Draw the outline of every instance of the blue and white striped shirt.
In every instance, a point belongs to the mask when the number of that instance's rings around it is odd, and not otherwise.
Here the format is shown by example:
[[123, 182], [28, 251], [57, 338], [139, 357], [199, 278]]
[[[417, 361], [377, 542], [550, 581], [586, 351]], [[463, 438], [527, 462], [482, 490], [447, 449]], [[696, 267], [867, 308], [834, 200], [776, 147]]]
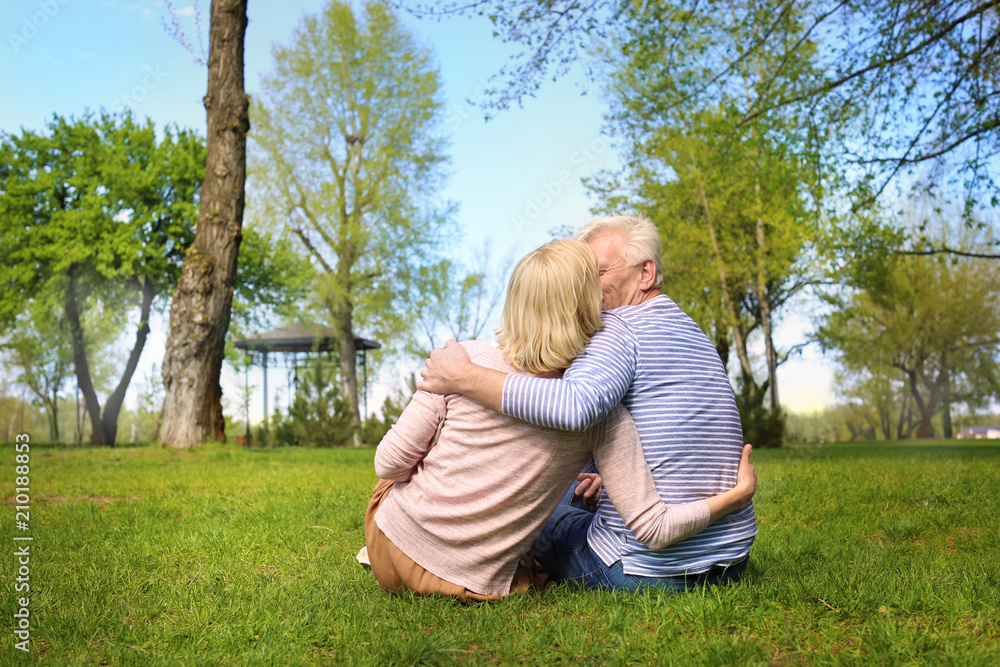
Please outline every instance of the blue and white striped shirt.
[[[605, 328], [596, 334], [560, 380], [509, 375], [503, 389], [503, 413], [535, 424], [566, 430], [583, 430], [604, 418], [615, 405], [622, 402], [636, 422], [646, 459], [661, 497], [667, 505], [681, 504], [724, 492], [735, 485], [743, 441], [741, 422], [728, 378], [715, 348], [695, 323], [665, 294], [643, 303], [603, 313]], [[748, 554], [758, 529], [752, 504], [725, 517], [698, 534], [659, 551], [649, 550], [629, 531], [605, 493], [587, 534], [591, 548], [608, 566], [621, 559], [625, 574], [660, 577], [699, 573], [740, 560]]]

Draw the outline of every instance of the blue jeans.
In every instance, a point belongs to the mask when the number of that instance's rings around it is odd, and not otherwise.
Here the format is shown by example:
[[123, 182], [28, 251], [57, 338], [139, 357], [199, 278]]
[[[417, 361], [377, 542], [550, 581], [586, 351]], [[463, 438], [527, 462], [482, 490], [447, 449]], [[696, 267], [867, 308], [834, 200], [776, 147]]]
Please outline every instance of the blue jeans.
[[649, 577], [625, 574], [620, 560], [607, 566], [588, 545], [587, 534], [593, 515], [574, 494], [575, 483], [562, 500], [531, 547], [531, 553], [544, 567], [554, 580], [571, 582], [586, 589], [623, 591], [639, 591], [647, 589], [661, 589], [680, 592], [687, 591], [701, 585], [714, 585], [738, 581], [746, 567], [748, 557], [727, 567], [715, 567], [704, 573], [667, 577]]

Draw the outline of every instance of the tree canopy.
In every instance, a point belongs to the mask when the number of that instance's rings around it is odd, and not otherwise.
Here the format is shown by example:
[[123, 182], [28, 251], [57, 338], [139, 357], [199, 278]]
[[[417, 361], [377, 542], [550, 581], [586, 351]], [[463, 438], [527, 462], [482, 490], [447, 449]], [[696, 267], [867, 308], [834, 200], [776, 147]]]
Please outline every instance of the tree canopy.
[[406, 330], [411, 316], [404, 305], [413, 268], [431, 260], [450, 215], [450, 208], [434, 198], [442, 182], [445, 144], [439, 130], [442, 113], [440, 78], [429, 50], [421, 45], [384, 3], [369, 2], [356, 14], [347, 3], [328, 2], [318, 15], [305, 17], [286, 45], [274, 46], [275, 71], [262, 78], [262, 94], [252, 106], [251, 180], [271, 216], [294, 234], [320, 274], [315, 283], [318, 306], [341, 335], [340, 368], [342, 391], [357, 425], [358, 403], [353, 336], [357, 332], [391, 345]]
[[[182, 259], [194, 236], [198, 193], [204, 168], [204, 140], [191, 131], [168, 127], [158, 133], [150, 120], [138, 122], [129, 113], [88, 115], [80, 119], [54, 117], [44, 132], [23, 131], [20, 135], [0, 135], [0, 248], [8, 259], [0, 270], [0, 329], [21, 370], [21, 378], [48, 407], [52, 421], [65, 377], [66, 354], [84, 399], [95, 443], [114, 444], [122, 401], [147, 340], [150, 311], [165, 309], [179, 277]], [[286, 240], [251, 229], [236, 285], [238, 320], [245, 324], [257, 317], [261, 306], [272, 309], [299, 297], [308, 274]], [[134, 326], [133, 340], [123, 368], [109, 368], [106, 346]], [[112, 373], [116, 376], [102, 409], [99, 395]]]
[[[780, 64], [763, 52], [746, 58], [720, 76], [714, 74], [733, 53], [744, 52], [757, 38], [760, 6], [733, 0], [723, 12], [710, 5], [679, 22], [672, 7], [644, 7], [643, 14], [624, 21], [622, 34], [604, 54], [610, 66], [608, 127], [620, 140], [625, 165], [621, 173], [603, 175], [590, 183], [605, 211], [638, 210], [650, 216], [659, 227], [663, 243], [665, 289], [715, 341], [725, 364], [733, 350], [739, 364], [740, 403], [747, 434], [758, 446], [781, 440], [780, 429], [753, 424], [767, 394], [770, 398], [768, 425], [780, 424], [777, 368], [787, 355], [774, 346], [773, 325], [782, 306], [816, 276], [809, 263], [830, 168], [822, 159], [826, 134], [816, 129], [814, 119], [781, 109], [748, 124], [741, 123], [746, 113], [782, 91], [770, 89], [772, 74]], [[803, 37], [794, 14], [776, 29], [787, 43], [800, 45], [795, 63], [785, 63], [785, 86], [812, 74], [815, 46]], [[751, 334], [763, 340], [766, 378], [761, 381], [749, 350]], [[676, 49], [686, 56], [675, 68], [662, 67]]]
[[[894, 422], [897, 436], [904, 437], [916, 426], [916, 437], [929, 438], [934, 436], [933, 416], [940, 411], [944, 437], [952, 437], [951, 418], [954, 405], [980, 406], [1000, 393], [1000, 268], [996, 263], [969, 257], [895, 256], [876, 257], [888, 264], [875, 272], [869, 266], [852, 278], [853, 288], [827, 297], [833, 308], [818, 331], [818, 339], [825, 347], [836, 351], [848, 374], [857, 380], [851, 391], [875, 408], [882, 431], [888, 436]], [[936, 239], [959, 248], [974, 247], [979, 240], [958, 222], [960, 215], [955, 211], [951, 217], [926, 202], [909, 202], [911, 223], [923, 224]]]
[[[949, 180], [954, 191], [964, 191], [968, 214], [978, 206], [998, 204], [995, 157], [1000, 149], [1000, 14], [994, 0], [922, 4], [900, 0], [797, 2], [790, 0], [772, 0], [755, 6], [754, 23], [741, 50], [729, 51], [719, 48], [716, 62], [701, 71], [700, 79], [709, 87], [751, 61], [767, 58], [774, 63], [757, 103], [741, 111], [743, 124], [782, 108], [799, 115], [820, 114], [830, 123], [846, 125], [838, 157], [853, 168], [857, 197], [866, 204], [896, 178], [909, 172], [937, 185]], [[522, 49], [492, 77], [493, 86], [483, 105], [494, 113], [533, 95], [546, 78], [562, 76], [577, 62], [583, 66], [589, 80], [600, 79], [600, 54], [649, 20], [670, 24], [661, 37], [646, 43], [660, 54], [656, 62], [665, 73], [688, 65], [689, 53], [682, 47], [688, 30], [698, 31], [704, 16], [724, 17], [734, 9], [730, 0], [686, 0], [679, 2], [616, 0], [547, 0], [540, 2], [513, 2], [505, 0], [441, 0], [402, 2], [416, 15], [478, 14], [493, 23], [495, 36]], [[817, 66], [812, 76], [795, 78], [790, 87], [788, 75], [805, 43], [816, 44]], [[788, 41], [783, 26], [791, 20], [798, 24], [800, 40]], [[688, 98], [678, 98], [676, 105], [688, 104]]]
[[[19, 136], [3, 135], [0, 145], [0, 218], [2, 251], [9, 260], [0, 271], [0, 323], [9, 327], [37, 301], [59, 304], [72, 342], [74, 371], [91, 419], [94, 442], [114, 444], [119, 410], [147, 338], [152, 305], [176, 281], [185, 246], [190, 242], [203, 156], [202, 140], [191, 132], [167, 127], [159, 139], [150, 120], [140, 124], [128, 112], [118, 117], [105, 113], [76, 120], [55, 116], [44, 134], [25, 130]], [[106, 400], [103, 415], [92, 377], [84, 327], [86, 308], [95, 301], [118, 313], [140, 309], [134, 341], [119, 382]]]

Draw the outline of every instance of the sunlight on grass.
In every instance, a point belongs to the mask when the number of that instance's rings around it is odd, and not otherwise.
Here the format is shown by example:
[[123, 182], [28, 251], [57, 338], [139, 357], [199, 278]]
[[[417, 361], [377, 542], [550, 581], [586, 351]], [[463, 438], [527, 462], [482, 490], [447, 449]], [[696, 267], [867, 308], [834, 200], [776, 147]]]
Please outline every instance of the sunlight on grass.
[[[374, 478], [371, 449], [281, 449], [254, 451], [228, 446], [207, 446], [187, 453], [145, 448], [71, 450], [40, 448], [32, 451], [32, 660], [57, 664], [480, 664], [992, 664], [1000, 649], [1000, 539], [995, 522], [1000, 513], [1000, 446], [937, 443], [806, 447], [755, 451], [760, 480], [756, 502], [760, 531], [743, 583], [685, 594], [602, 594], [557, 587], [491, 604], [463, 605], [451, 600], [387, 595], [353, 559], [363, 542], [362, 516]], [[13, 611], [13, 558], [3, 563], [4, 615]], [[1, 533], [10, 545], [13, 525], [7, 520]], [[5, 498], [14, 495], [10, 476], [2, 485]], [[9, 632], [0, 651], [15, 653]]]

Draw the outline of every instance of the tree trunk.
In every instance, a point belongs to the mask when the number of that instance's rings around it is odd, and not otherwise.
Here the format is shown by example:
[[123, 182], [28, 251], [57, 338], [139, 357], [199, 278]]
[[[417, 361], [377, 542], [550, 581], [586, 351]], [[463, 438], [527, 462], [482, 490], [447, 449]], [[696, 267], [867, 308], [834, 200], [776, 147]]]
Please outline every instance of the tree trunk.
[[902, 403], [900, 409], [899, 418], [897, 424], [897, 440], [909, 439], [912, 429], [910, 422], [910, 407], [909, 402], [910, 398], [910, 394], [904, 390], [902, 393]]
[[923, 410], [921, 413], [921, 420], [916, 433], [916, 437], [919, 439], [930, 439], [934, 437], [934, 429], [932, 421], [933, 411], [927, 410]]
[[949, 439], [953, 438], [953, 429], [951, 415], [950, 375], [947, 370], [942, 372], [943, 376], [942, 399], [942, 413], [943, 435], [944, 439]]
[[891, 405], [885, 405], [881, 401], [877, 409], [878, 414], [879, 426], [882, 431], [884, 440], [889, 441], [892, 437], [892, 424]]
[[729, 326], [734, 336], [737, 353], [744, 376], [750, 380], [752, 384], [751, 394], [755, 396], [757, 391], [757, 386], [753, 378], [752, 370], [747, 351], [745, 338], [741, 329], [734, 299], [730, 296], [726, 267], [721, 254], [720, 245], [717, 238], [709, 204], [703, 181], [699, 181], [699, 198], [702, 205], [712, 250], [718, 269], [721, 294], [725, 303]]
[[[771, 311], [767, 290], [768, 274], [766, 263], [766, 241], [759, 171], [763, 149], [763, 139], [759, 131], [759, 126], [755, 123], [751, 126], [753, 139], [761, 145], [756, 149], [752, 168], [754, 183], [755, 212], [756, 216], [755, 237], [757, 245], [756, 280], [760, 320], [765, 343], [765, 351], [768, 375], [767, 381], [770, 399], [770, 412], [776, 415], [779, 408], [778, 388], [776, 374], [777, 364], [777, 357], [773, 342]], [[751, 92], [752, 87], [748, 73], [743, 68], [742, 75], [748, 112], [755, 107]], [[766, 81], [767, 77], [762, 70], [762, 64], [758, 61], [758, 81]], [[730, 9], [735, 19], [735, 9], [730, 5]]]
[[92, 381], [88, 362], [86, 356], [85, 344], [76, 293], [76, 268], [71, 266], [68, 272], [68, 281], [65, 299], [65, 312], [70, 325], [70, 332], [72, 343], [74, 367], [78, 388], [83, 394], [86, 408], [91, 420], [92, 432], [90, 441], [94, 444], [104, 444], [113, 445], [113, 441], [106, 438], [102, 422], [100, 418], [100, 407]]
[[360, 423], [356, 363], [356, 350], [352, 330], [352, 316], [350, 304], [345, 304], [336, 323], [340, 338], [339, 357], [342, 392], [344, 397], [348, 402], [351, 413], [352, 437], [355, 441], [354, 444], [361, 444], [358, 440], [360, 434], [357, 428]]
[[101, 419], [102, 425], [106, 440], [110, 444], [115, 443], [117, 432], [117, 421], [127, 388], [133, 376], [150, 330], [149, 323], [149, 316], [152, 303], [157, 291], [149, 280], [141, 280], [141, 290], [142, 296], [139, 325], [136, 335], [136, 340], [119, 383], [115, 390], [106, 401]]
[[171, 308], [170, 327], [163, 366], [164, 397], [161, 442], [171, 447], [186, 448], [209, 440], [224, 440], [220, 378], [225, 338], [229, 325], [245, 202], [246, 136], [249, 129], [248, 98], [244, 89], [244, 40], [247, 23], [246, 0], [227, 1], [213, 0], [211, 7], [207, 94], [204, 99], [207, 118], [207, 150], [205, 179], [201, 191], [199, 217], [195, 240], [187, 255]]
[[[360, 425], [356, 365], [356, 351], [353, 335], [353, 304], [351, 300], [354, 291], [351, 272], [358, 258], [358, 249], [354, 242], [355, 236], [360, 229], [363, 218], [357, 200], [349, 213], [347, 207], [347, 200], [344, 198], [341, 211], [341, 223], [338, 229], [338, 237], [336, 246], [337, 260], [336, 273], [338, 286], [343, 292], [336, 297], [332, 310], [333, 326], [340, 334], [339, 357], [342, 394], [349, 405], [352, 431], [351, 436], [353, 445], [360, 445]], [[360, 162], [353, 143], [348, 140], [348, 166], [350, 169], [356, 195], [357, 166]]]
[[717, 341], [715, 346], [718, 353], [724, 369], [728, 370], [728, 364], [730, 349], [728, 338], [724, 333], [720, 333], [717, 327]]
[[[74, 365], [79, 390], [83, 392], [88, 413], [91, 419], [92, 429], [91, 441], [95, 444], [114, 445], [117, 432], [117, 421], [127, 388], [136, 368], [149, 332], [149, 315], [152, 303], [156, 293], [152, 283], [145, 281], [141, 282], [142, 297], [139, 327], [136, 336], [136, 341], [118, 385], [106, 402], [102, 417], [100, 405], [94, 388], [86, 355], [85, 344], [76, 293], [76, 280], [75, 269], [71, 267], [68, 273], [68, 280], [65, 302], [65, 312], [70, 324], [70, 331], [73, 349]], [[55, 407], [52, 407], [53, 417], [55, 417]]]
[[58, 423], [58, 395], [57, 390], [54, 389], [50, 400], [46, 399], [50, 421], [50, 440], [53, 442], [58, 442], [60, 437]]
[[[764, 337], [770, 395], [770, 409], [773, 414], [779, 409], [778, 389], [776, 372], [777, 366], [777, 359], [773, 341], [771, 311], [767, 289], [767, 272], [765, 258], [765, 238], [764, 219], [759, 216], [756, 222], [756, 238], [758, 246], [757, 277], [757, 288], [762, 330]], [[760, 187], [758, 182], [755, 186], [758, 201]]]
[[929, 439], [934, 437], [934, 430], [932, 420], [936, 405], [936, 398], [933, 394], [925, 401], [919, 392], [917, 371], [907, 371], [911, 392], [920, 415], [920, 422], [916, 432], [917, 439]]
[[80, 402], [80, 397], [79, 384], [77, 383], [75, 394], [75, 411], [74, 434], [74, 445], [78, 447], [82, 445], [84, 419]]

